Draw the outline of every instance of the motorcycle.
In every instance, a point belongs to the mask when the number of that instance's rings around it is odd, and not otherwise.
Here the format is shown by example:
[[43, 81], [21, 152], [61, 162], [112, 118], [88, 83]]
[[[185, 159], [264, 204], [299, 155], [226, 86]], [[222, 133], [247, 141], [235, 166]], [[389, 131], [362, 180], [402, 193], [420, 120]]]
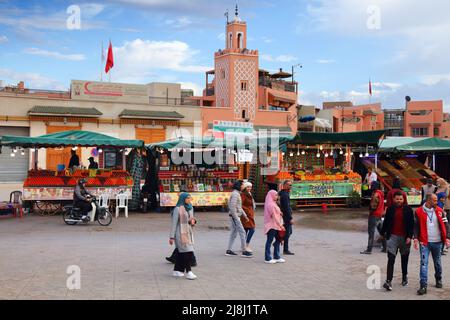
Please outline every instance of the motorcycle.
[[69, 225], [75, 225], [82, 222], [86, 224], [90, 222], [96, 221], [103, 226], [107, 226], [111, 224], [112, 220], [112, 216], [108, 209], [109, 208], [100, 207], [97, 198], [93, 197], [91, 202], [92, 206], [92, 209], [83, 220], [81, 209], [72, 205], [68, 205], [63, 208], [64, 210], [63, 218], [65, 223]]

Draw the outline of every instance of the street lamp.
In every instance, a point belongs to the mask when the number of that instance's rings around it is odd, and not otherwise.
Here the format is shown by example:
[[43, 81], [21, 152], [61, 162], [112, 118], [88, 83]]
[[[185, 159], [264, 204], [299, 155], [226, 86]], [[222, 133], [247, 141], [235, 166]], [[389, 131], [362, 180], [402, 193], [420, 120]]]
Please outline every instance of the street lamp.
[[[292, 75], [291, 73], [292, 77], [292, 84], [294, 84], [294, 68], [298, 67], [302, 68], [303, 67], [302, 64], [295, 64], [297, 65], [293, 65], [292, 68]], [[296, 88], [296, 92], [297, 94], [297, 90]]]

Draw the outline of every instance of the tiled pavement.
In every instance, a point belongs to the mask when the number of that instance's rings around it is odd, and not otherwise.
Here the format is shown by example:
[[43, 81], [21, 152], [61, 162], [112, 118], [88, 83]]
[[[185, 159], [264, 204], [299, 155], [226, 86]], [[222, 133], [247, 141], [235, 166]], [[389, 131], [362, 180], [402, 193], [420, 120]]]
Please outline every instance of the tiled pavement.
[[[228, 238], [228, 231], [223, 228], [228, 225], [227, 214], [215, 212], [200, 212], [196, 214], [199, 221], [195, 234], [196, 250], [199, 266], [192, 270], [198, 275], [197, 281], [171, 278], [172, 266], [163, 260], [172, 250], [168, 243], [169, 214], [131, 214], [128, 219], [121, 217], [108, 227], [102, 227], [96, 224], [71, 226], [66, 226], [60, 216], [52, 217], [28, 216], [22, 219], [4, 218], [0, 220], [0, 299], [372, 299], [418, 299], [415, 293], [418, 283], [418, 253], [414, 250], [410, 259], [410, 286], [404, 289], [400, 285], [400, 261], [397, 261], [393, 292], [387, 293], [381, 289], [369, 290], [366, 283], [369, 276], [366, 272], [368, 265], [379, 265], [381, 269], [381, 285], [384, 280], [386, 265], [386, 256], [378, 252], [370, 256], [363, 256], [358, 253], [366, 244], [365, 220], [362, 214], [351, 217], [324, 216], [319, 213], [298, 213], [290, 247], [297, 255], [286, 257], [286, 264], [267, 265], [263, 263], [264, 238], [262, 234], [262, 210], [258, 210], [257, 222], [258, 228], [253, 240], [254, 258], [226, 257], [224, 253]], [[443, 259], [444, 277], [444, 289], [429, 288], [429, 294], [421, 299], [450, 299], [450, 282], [446, 276], [450, 274], [449, 259], [446, 255]], [[68, 290], [66, 284], [67, 277], [66, 270], [69, 265], [78, 265], [81, 269], [81, 290]], [[430, 264], [430, 279], [434, 269]]]

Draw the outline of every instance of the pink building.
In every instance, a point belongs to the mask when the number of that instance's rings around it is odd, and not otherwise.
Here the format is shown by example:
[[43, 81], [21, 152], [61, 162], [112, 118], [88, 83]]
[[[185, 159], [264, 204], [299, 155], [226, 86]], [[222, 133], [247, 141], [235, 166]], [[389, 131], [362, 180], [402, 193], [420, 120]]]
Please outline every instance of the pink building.
[[384, 114], [381, 108], [381, 104], [379, 103], [360, 105], [354, 105], [350, 102], [325, 102], [322, 107], [326, 110], [333, 110], [333, 128], [334, 132], [344, 132], [367, 131], [384, 129]]
[[409, 101], [406, 105], [404, 132], [404, 136], [421, 137], [444, 137], [450, 133], [444, 133], [443, 100], [438, 100], [436, 101]]
[[298, 86], [296, 82], [282, 80], [293, 75], [282, 71], [272, 74], [259, 68], [259, 54], [257, 50], [247, 49], [247, 24], [239, 18], [237, 10], [233, 21], [227, 22], [226, 29], [226, 40], [225, 49], [216, 52], [214, 58], [215, 65], [214, 70], [206, 72], [206, 86], [201, 97], [192, 97], [198, 100], [202, 106], [201, 117], [204, 133], [209, 134], [215, 120], [246, 122], [253, 123], [255, 129], [264, 128], [278, 128], [282, 132], [297, 134], [297, 98]]

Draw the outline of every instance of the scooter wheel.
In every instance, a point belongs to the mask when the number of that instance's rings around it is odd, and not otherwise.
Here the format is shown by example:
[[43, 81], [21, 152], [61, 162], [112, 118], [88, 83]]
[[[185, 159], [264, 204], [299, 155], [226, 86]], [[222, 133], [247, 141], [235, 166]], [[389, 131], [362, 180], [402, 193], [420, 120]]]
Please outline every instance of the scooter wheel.
[[68, 225], [74, 225], [78, 223], [76, 222], [72, 221], [68, 221], [72, 219], [73, 219], [71, 215], [71, 212], [69, 211], [65, 211], [63, 215], [64, 222]]
[[104, 210], [106, 211], [101, 215], [98, 216], [98, 223], [103, 226], [107, 226], [111, 224], [112, 220], [112, 216], [110, 212], [108, 210]]

